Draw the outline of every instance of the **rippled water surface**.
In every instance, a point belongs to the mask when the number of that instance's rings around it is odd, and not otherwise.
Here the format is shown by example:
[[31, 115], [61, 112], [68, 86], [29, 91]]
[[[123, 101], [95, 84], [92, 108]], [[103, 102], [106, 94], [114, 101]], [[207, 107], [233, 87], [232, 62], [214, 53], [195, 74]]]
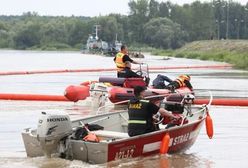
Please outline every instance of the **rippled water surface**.
[[[27, 158], [25, 152], [21, 137], [21, 132], [24, 128], [31, 127], [36, 127], [38, 117], [41, 111], [64, 111], [70, 114], [71, 118], [76, 118], [89, 115], [95, 115], [95, 110], [86, 102], [79, 102], [75, 104], [70, 102], [9, 101], [0, 99], [0, 167], [7, 168], [23, 167], [28, 168], [52, 168], [59, 167], [63, 168], [96, 167], [143, 167], [147, 168], [154, 167], [205, 167], [209, 168], [216, 167], [248, 167], [247, 159], [248, 159], [248, 107], [236, 107], [212, 106], [211, 111], [211, 115], [214, 122], [214, 126], [215, 134], [213, 139], [209, 140], [203, 127], [196, 142], [190, 149], [183, 153], [170, 155], [158, 155], [142, 158], [137, 158], [129, 160], [124, 160], [101, 165], [92, 165], [79, 161], [68, 161], [57, 158], [48, 159], [44, 157], [32, 158]], [[112, 58], [93, 55], [85, 55], [75, 52], [34, 52], [12, 51], [0, 51], [0, 72], [11, 71], [47, 70], [64, 69], [97, 68], [114, 68]], [[196, 90], [211, 90], [215, 98], [222, 97], [231, 97], [248, 98], [248, 73], [244, 71], [228, 69], [183, 69], [179, 70], [163, 70], [149, 73], [152, 81], [159, 72], [173, 78], [182, 73], [189, 73], [192, 77], [192, 84]], [[62, 95], [67, 85], [78, 84], [86, 80], [96, 80], [100, 75], [109, 76], [115, 76], [115, 72], [98, 72], [94, 73], [71, 73], [49, 74], [0, 76], [0, 93], [19, 93], [52, 94]], [[173, 58], [169, 60], [163, 60], [162, 57], [155, 57], [147, 54], [145, 58], [140, 60], [149, 64], [149, 66], [173, 66], [178, 65], [182, 66], [197, 65], [218, 65], [222, 63], [215, 62]]]

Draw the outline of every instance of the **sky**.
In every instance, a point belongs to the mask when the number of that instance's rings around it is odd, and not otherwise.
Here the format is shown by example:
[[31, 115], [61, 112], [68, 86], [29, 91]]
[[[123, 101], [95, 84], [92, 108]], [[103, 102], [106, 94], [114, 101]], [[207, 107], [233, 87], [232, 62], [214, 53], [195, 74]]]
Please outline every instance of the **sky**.
[[[107, 15], [111, 13], [118, 13], [122, 14], [127, 15], [129, 11], [128, 2], [131, 0], [0, 0], [0, 15], [21, 15], [25, 12], [36, 12], [40, 15], [59, 16], [92, 16]], [[171, 2], [179, 4], [190, 3], [196, 0], [171, 0]], [[246, 4], [247, 0], [233, 0], [242, 4]], [[157, 0], [159, 2], [166, 1], [168, 0]], [[204, 1], [211, 1], [209, 0], [201, 0]]]

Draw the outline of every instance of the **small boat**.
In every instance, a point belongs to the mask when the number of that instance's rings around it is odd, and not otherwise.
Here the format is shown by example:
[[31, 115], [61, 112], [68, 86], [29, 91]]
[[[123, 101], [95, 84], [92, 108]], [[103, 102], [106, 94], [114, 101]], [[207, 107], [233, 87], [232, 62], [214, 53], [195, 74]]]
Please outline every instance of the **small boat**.
[[[149, 84], [143, 79], [149, 79], [149, 72], [147, 64], [141, 65], [137, 73], [144, 77], [142, 78], [127, 78], [105, 77], [99, 77], [99, 81], [86, 81], [77, 86], [73, 85], [68, 86], [65, 91], [64, 95], [68, 100], [76, 102], [80, 100], [83, 100], [89, 97], [100, 106], [105, 104], [108, 99], [112, 103], [122, 102], [123, 101], [128, 100], [132, 97], [134, 97], [133, 88], [136, 86], [146, 86]], [[163, 95], [164, 97], [174, 93], [180, 93], [182, 97], [186, 94], [193, 92], [187, 87], [182, 87], [178, 89], [174, 90], [168, 89], [157, 89], [152, 86], [148, 86], [148, 88], [145, 94], [146, 99], [148, 99], [154, 102], [161, 100], [161, 97], [156, 95]]]
[[91, 54], [101, 54], [107, 51], [109, 47], [108, 42], [104, 41], [98, 37], [98, 32], [100, 25], [94, 25], [95, 32], [92, 34], [96, 35], [94, 37], [91, 33], [89, 36], [87, 40], [87, 41], [86, 45], [83, 45], [81, 51], [81, 53], [86, 54], [90, 53]]
[[[135, 86], [146, 86], [146, 84], [142, 78], [122, 78], [104, 77], [100, 77], [98, 81], [87, 81], [82, 83], [78, 86], [72, 85], [66, 88], [64, 96], [69, 100], [76, 102], [80, 100], [85, 100], [86, 98], [90, 98], [90, 101], [94, 101], [94, 104], [99, 106], [105, 105], [108, 100], [112, 103], [120, 102], [120, 104], [124, 104], [134, 96], [133, 90]], [[180, 97], [183, 97], [185, 94], [193, 92], [187, 87], [182, 87], [174, 91], [167, 89], [156, 89], [151, 86], [149, 86], [145, 92], [145, 97], [154, 103], [161, 100], [166, 97], [174, 93], [180, 93]]]
[[59, 156], [63, 158], [72, 160], [74, 159], [95, 164], [99, 164], [111, 161], [127, 158], [132, 158], [151, 155], [160, 153], [163, 154], [167, 153], [172, 154], [172, 153], [184, 151], [194, 144], [201, 129], [202, 125], [206, 122], [207, 130], [209, 137], [212, 138], [213, 134], [213, 130], [212, 121], [208, 111], [212, 98], [208, 105], [203, 105], [201, 106], [192, 104], [193, 99], [192, 96], [187, 95], [181, 102], [172, 102], [164, 101], [161, 103], [161, 107], [166, 108], [174, 106], [173, 112], [182, 117], [181, 120], [171, 121], [162, 117], [160, 121], [155, 123], [160, 128], [156, 131], [138, 136], [129, 137], [127, 133], [128, 125], [128, 113], [126, 109], [118, 112], [112, 112], [70, 121], [70, 117], [66, 114], [60, 113], [50, 113], [42, 112], [40, 119], [38, 121], [38, 125], [37, 129], [28, 128], [23, 130], [22, 135], [26, 151], [28, 157], [36, 157], [45, 155], [49, 157], [54, 156]]
[[145, 58], [144, 54], [143, 54], [140, 52], [129, 52], [129, 56], [133, 58]]

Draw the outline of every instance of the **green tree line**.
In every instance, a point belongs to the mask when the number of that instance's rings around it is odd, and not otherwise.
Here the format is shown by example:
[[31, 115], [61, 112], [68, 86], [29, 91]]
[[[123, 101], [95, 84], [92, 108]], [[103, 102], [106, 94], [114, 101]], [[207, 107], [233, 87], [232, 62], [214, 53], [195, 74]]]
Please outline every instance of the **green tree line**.
[[0, 48], [29, 49], [58, 49], [79, 48], [86, 43], [88, 37], [94, 30], [94, 25], [100, 25], [99, 36], [103, 41], [113, 42], [118, 34], [118, 39], [129, 45], [136, 46], [149, 46], [164, 49], [173, 49], [181, 47], [184, 43], [197, 40], [222, 39], [248, 39], [248, 3], [245, 5], [229, 0], [214, 0], [210, 2], [204, 2], [196, 1], [190, 4], [179, 5], [169, 2], [159, 2], [155, 0], [130, 0], [128, 5], [130, 10], [128, 15], [112, 14], [107, 16], [89, 17], [78, 17], [74, 16], [68, 17], [59, 16], [55, 17], [51, 16], [40, 16], [34, 12], [27, 12], [20, 16], [0, 16]]

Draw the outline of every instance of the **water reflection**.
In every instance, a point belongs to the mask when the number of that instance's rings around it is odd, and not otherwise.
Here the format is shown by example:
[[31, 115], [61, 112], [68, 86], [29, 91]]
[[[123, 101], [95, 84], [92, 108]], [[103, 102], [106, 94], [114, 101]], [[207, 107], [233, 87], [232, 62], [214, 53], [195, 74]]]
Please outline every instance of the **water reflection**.
[[[194, 168], [205, 167], [210, 168], [212, 167], [214, 163], [208, 159], [197, 156], [197, 154], [191, 154], [179, 153], [181, 154], [163, 155], [156, 155], [148, 157], [144, 157], [119, 161], [114, 161], [107, 164], [106, 165], [107, 167], [112, 168], [116, 168], [120, 167], [125, 168], [130, 168], [130, 166], [133, 168], [169, 168], [173, 167], [178, 168], [184, 167], [182, 168]], [[101, 166], [106, 166], [104, 165], [103, 165]]]
[[37, 157], [35, 158], [0, 158], [0, 167], [3, 168], [14, 168], [18, 167], [31, 168], [80, 168], [89, 167], [96, 168], [100, 166], [95, 165], [91, 165], [78, 160], [72, 161], [62, 159], [58, 158], [50, 158], [50, 159], [43, 157]]
[[[67, 102], [44, 102], [12, 101], [0, 101], [0, 168], [14, 168], [18, 167], [31, 168], [77, 168], [90, 167], [94, 168], [103, 167], [125, 167], [129, 168], [134, 167], [155, 168], [160, 167], [164, 168], [171, 167], [179, 168], [184, 167], [194, 168], [203, 167], [247, 167], [248, 145], [247, 125], [248, 109], [237, 107], [213, 107], [210, 112], [214, 123], [215, 135], [211, 141], [207, 139], [204, 128], [201, 131], [196, 142], [186, 153], [169, 155], [156, 155], [148, 157], [119, 161], [101, 165], [91, 165], [77, 160], [71, 161], [64, 160], [57, 158], [47, 159], [43, 157], [37, 158], [27, 158], [24, 149], [23, 143], [20, 135], [23, 128], [32, 127], [36, 127], [38, 118], [41, 111], [64, 111], [68, 113], [72, 119], [80, 118], [84, 116], [98, 114], [98, 107], [92, 106], [92, 102], [81, 101], [77, 103]], [[83, 55], [76, 53], [34, 52], [6, 51], [6, 52], [0, 51], [1, 56], [5, 59], [0, 60], [0, 71], [9, 71], [53, 69], [76, 69], [103, 66], [103, 61], [106, 68], [114, 67], [113, 58], [109, 57], [102, 57], [94, 55]], [[248, 72], [228, 69], [182, 69], [180, 70], [163, 70], [150, 73], [151, 80], [155, 78], [159, 72], [173, 78], [184, 72], [192, 75], [192, 83], [197, 90], [212, 90], [214, 97], [218, 96], [223, 97], [248, 97]], [[0, 93], [16, 93], [49, 94], [57, 94], [62, 95], [66, 86], [73, 84], [75, 85], [87, 80], [97, 80], [99, 76], [115, 76], [115, 72], [100, 72], [98, 73], [43, 74], [20, 76], [1, 76]], [[221, 64], [216, 62], [173, 58], [169, 60], [162, 61], [160, 57], [153, 57], [148, 55], [142, 62], [147, 62], [149, 66], [196, 65], [208, 65]], [[110, 110], [106, 107], [101, 109], [101, 113]], [[84, 60], [87, 56], [87, 61]]]

